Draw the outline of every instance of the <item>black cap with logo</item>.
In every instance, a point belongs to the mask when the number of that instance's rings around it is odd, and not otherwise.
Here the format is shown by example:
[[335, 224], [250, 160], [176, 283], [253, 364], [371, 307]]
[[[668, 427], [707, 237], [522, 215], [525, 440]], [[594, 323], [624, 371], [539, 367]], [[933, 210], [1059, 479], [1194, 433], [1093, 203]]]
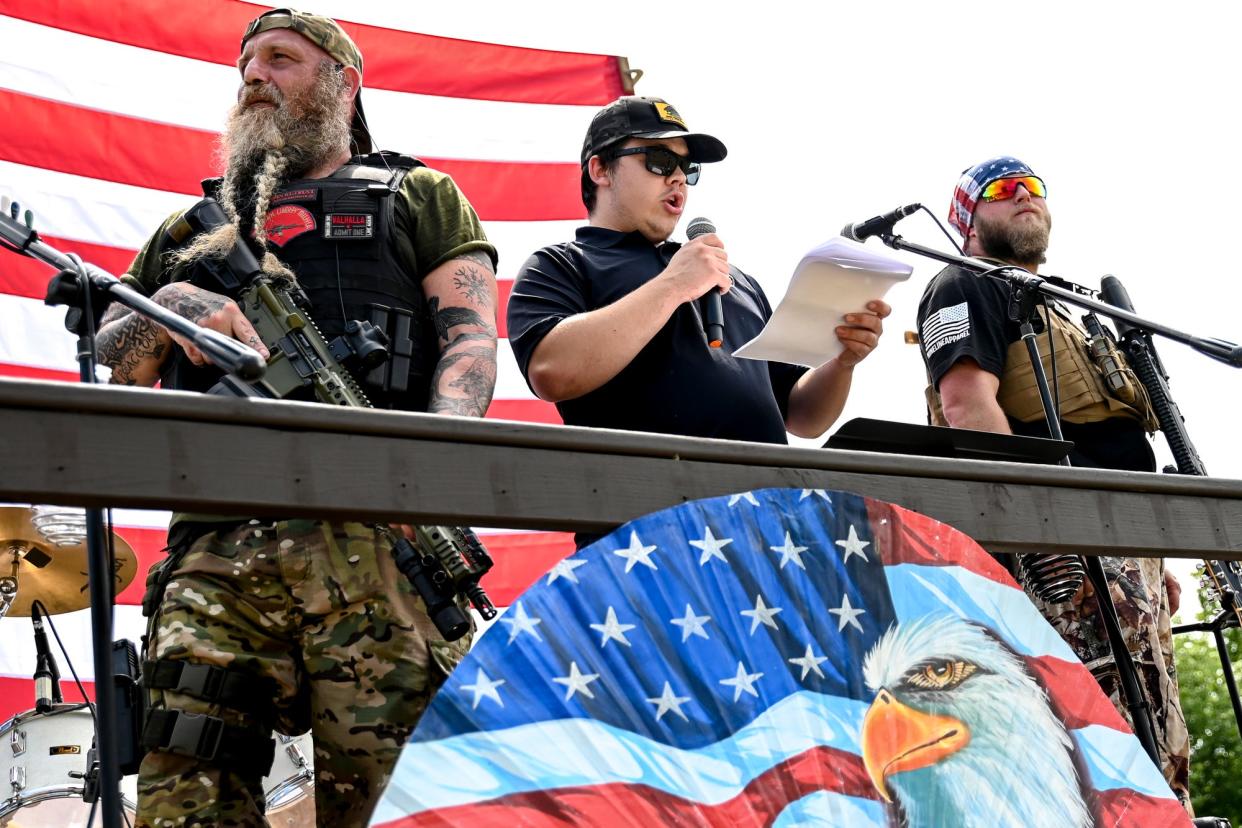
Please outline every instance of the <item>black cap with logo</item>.
[[631, 137], [648, 139], [681, 138], [686, 141], [690, 160], [703, 163], [720, 161], [726, 157], [727, 150], [724, 144], [713, 136], [701, 133], [691, 133], [678, 112], [673, 106], [660, 98], [629, 96], [618, 99], [601, 110], [595, 115], [587, 132], [582, 151], [581, 164], [585, 167], [591, 156], [598, 154], [607, 147]]

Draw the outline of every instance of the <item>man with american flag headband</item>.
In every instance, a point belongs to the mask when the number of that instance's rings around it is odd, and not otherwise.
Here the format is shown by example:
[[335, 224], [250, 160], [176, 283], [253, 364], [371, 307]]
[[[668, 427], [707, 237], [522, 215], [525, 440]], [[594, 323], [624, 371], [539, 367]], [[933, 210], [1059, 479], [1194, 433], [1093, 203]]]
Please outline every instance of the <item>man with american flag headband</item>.
[[[1017, 321], [1008, 318], [1009, 288], [1002, 280], [981, 277], [956, 266], [946, 267], [929, 282], [918, 309], [920, 346], [930, 381], [927, 396], [932, 424], [978, 430], [1048, 437], [1042, 405]], [[1156, 462], [1146, 434], [1157, 426], [1148, 399], [1136, 379], [1126, 379], [1133, 394], [1116, 393], [1097, 369], [1087, 349], [1088, 337], [1061, 306], [1050, 302], [1047, 311], [1040, 309], [1035, 322], [1052, 343], [1054, 361], [1043, 355], [1044, 368], [1061, 404], [1058, 413], [1065, 439], [1075, 442], [1070, 461], [1076, 466], [1154, 472]], [[1151, 710], [1164, 776], [1188, 810], [1189, 745], [1172, 655], [1171, 616], [1177, 609], [1180, 588], [1159, 559], [1104, 558], [1121, 627], [1139, 673], [1139, 681]], [[1046, 186], [1028, 165], [1012, 156], [993, 157], [964, 170], [954, 191], [948, 220], [964, 241], [964, 254], [1035, 272], [1045, 263], [1051, 225]], [[1129, 720], [1116, 667], [1089, 582], [1070, 600], [1052, 605], [1034, 596], [1035, 603], [1093, 673], [1122, 715]]]

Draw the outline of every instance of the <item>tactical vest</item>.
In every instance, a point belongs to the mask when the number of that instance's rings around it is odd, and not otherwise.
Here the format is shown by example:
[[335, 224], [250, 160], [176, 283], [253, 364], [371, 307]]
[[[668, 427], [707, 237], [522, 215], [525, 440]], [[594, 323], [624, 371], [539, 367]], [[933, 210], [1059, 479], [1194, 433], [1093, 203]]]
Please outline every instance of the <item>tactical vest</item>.
[[[390, 361], [358, 380], [376, 408], [426, 411], [439, 346], [420, 283], [399, 262], [395, 241], [395, 200], [406, 173], [423, 163], [406, 156], [378, 154], [354, 158], [327, 178], [292, 181], [273, 194], [265, 224], [269, 250], [292, 270], [311, 304], [309, 313], [328, 342], [342, 334], [347, 320], [369, 320], [389, 336]], [[164, 387], [206, 392], [222, 375], [214, 367], [193, 367], [178, 349], [163, 377]], [[219, 293], [219, 285], [198, 265], [175, 274], [174, 281], [188, 281]], [[219, 180], [205, 182], [205, 192], [213, 194]]]
[[[1086, 334], [1054, 303], [1051, 318], [1051, 332], [1056, 364], [1056, 380], [1060, 403], [1060, 420], [1072, 423], [1091, 423], [1118, 417], [1132, 419], [1142, 423], [1149, 433], [1159, 428], [1146, 390], [1119, 353], [1118, 359], [1135, 396], [1133, 405], [1111, 394], [1100, 370], [1090, 358]], [[1044, 420], [1044, 412], [1033, 368], [1024, 342], [1020, 339], [1009, 345], [997, 395], [998, 405], [1008, 417], [1026, 423]], [[947, 425], [938, 392], [929, 383], [926, 394], [932, 425]], [[1052, 361], [1046, 351], [1047, 334], [1037, 337], [1042, 365], [1054, 398]], [[1047, 325], [1043, 307], [1036, 310]]]

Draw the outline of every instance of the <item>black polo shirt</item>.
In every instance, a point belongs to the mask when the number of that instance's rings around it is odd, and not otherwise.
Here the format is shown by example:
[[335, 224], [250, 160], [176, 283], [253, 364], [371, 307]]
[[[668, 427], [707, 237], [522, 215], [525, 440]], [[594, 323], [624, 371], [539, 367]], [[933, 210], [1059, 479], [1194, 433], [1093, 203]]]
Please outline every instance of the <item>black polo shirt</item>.
[[[581, 397], [556, 404], [566, 424], [682, 435], [786, 444], [785, 420], [790, 390], [807, 368], [732, 357], [731, 353], [758, 334], [773, 312], [762, 290], [752, 278], [733, 267], [734, 288], [722, 297], [725, 322], [725, 344], [716, 350], [707, 346], [698, 302], [683, 304], [623, 371], [601, 387]], [[670, 241], [656, 247], [641, 235], [588, 226], [577, 229], [575, 241], [546, 247], [533, 254], [521, 268], [510, 297], [507, 317], [510, 343], [520, 368], [529, 383], [528, 364], [537, 345], [556, 324], [568, 317], [607, 306], [660, 274], [680, 245]]]

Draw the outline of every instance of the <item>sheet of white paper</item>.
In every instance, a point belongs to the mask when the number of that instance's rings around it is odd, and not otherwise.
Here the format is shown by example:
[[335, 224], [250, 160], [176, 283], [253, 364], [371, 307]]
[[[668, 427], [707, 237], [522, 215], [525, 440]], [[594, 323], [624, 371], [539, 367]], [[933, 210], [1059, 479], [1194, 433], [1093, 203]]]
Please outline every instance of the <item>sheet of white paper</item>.
[[734, 356], [818, 367], [838, 355], [844, 349], [835, 332], [836, 327], [844, 323], [844, 314], [865, 311], [867, 301], [883, 298], [892, 285], [909, 278], [913, 267], [901, 261], [875, 252], [857, 243], [838, 236], [810, 251], [798, 265], [785, 295], [761, 333], [734, 352]]

